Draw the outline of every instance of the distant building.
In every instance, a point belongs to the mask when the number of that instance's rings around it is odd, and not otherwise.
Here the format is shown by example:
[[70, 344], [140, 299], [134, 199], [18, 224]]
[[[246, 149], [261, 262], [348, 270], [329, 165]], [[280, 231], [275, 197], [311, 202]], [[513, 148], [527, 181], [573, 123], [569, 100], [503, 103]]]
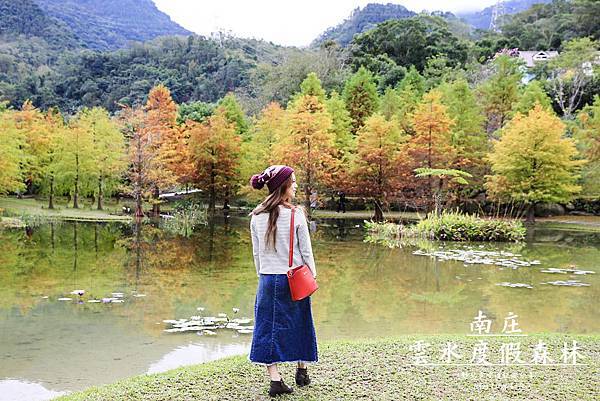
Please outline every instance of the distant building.
[[558, 56], [560, 54], [556, 51], [518, 51], [517, 56], [518, 57], [525, 62], [526, 67], [530, 68], [534, 67], [536, 63], [541, 62], [547, 61]]
[[505, 48], [496, 53], [495, 57], [502, 55], [509, 55], [507, 56], [518, 58], [523, 61], [524, 65], [520, 69], [523, 74], [521, 82], [527, 84], [536, 77], [530, 70], [532, 68], [539, 62], [545, 62], [560, 55], [557, 51], [521, 51], [517, 48], [513, 48], [509, 49]]

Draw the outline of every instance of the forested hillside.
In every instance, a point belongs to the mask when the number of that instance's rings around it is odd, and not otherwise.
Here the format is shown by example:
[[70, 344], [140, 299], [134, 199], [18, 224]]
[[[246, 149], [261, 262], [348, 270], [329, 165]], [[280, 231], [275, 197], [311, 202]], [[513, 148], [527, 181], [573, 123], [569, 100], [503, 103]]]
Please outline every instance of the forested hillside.
[[20, 37], [35, 37], [40, 39], [47, 43], [51, 49], [57, 50], [76, 47], [80, 45], [76, 37], [70, 29], [63, 23], [47, 14], [32, 0], [22, 0], [18, 1], [10, 0], [0, 0], [0, 39], [1, 43], [13, 41]]
[[[3, 46], [0, 89], [0, 109], [0, 192], [26, 191], [39, 194], [70, 194], [76, 208], [78, 196], [104, 196], [137, 181], [134, 194], [141, 208], [141, 197], [158, 199], [159, 192], [193, 185], [209, 194], [211, 210], [219, 199], [226, 204], [247, 186], [247, 177], [272, 163], [295, 165], [306, 203], [314, 187], [321, 193], [342, 190], [371, 201], [379, 214], [393, 201], [411, 208], [432, 210], [442, 195], [449, 202], [480, 205], [482, 198], [531, 210], [539, 202], [570, 202], [576, 196], [593, 198], [599, 195], [600, 84], [598, 2], [589, 0], [554, 0], [551, 4], [535, 6], [508, 19], [501, 32], [463, 32], [450, 14], [423, 13], [405, 18], [388, 20], [354, 37], [347, 47], [330, 40], [310, 49], [288, 48], [261, 41], [218, 35], [207, 38], [195, 35], [162, 37], [115, 51], [96, 51], [74, 47], [59, 52], [25, 28], [29, 26], [15, 18], [13, 36], [21, 46]], [[544, 46], [559, 51], [554, 57], [525, 67], [515, 47], [534, 49]], [[52, 29], [51, 21], [36, 11], [33, 15]]]
[[64, 22], [89, 49], [106, 50], [122, 48], [130, 41], [147, 41], [160, 36], [173, 35], [187, 35], [191, 33], [172, 21], [169, 16], [158, 10], [152, 0], [34, 0], [46, 14]]
[[398, 19], [407, 18], [415, 15], [415, 13], [398, 4], [383, 4], [371, 3], [363, 8], [356, 8], [349, 17], [337, 26], [329, 28], [314, 41], [313, 45], [317, 45], [328, 40], [332, 40], [344, 46], [351, 42], [355, 34], [361, 33], [373, 28], [379, 23], [383, 22], [390, 19]]
[[[231, 90], [237, 94], [247, 112], [254, 115], [272, 100], [285, 105], [309, 72], [316, 72], [326, 91], [341, 91], [348, 76], [362, 66], [374, 74], [380, 91], [401, 81], [412, 67], [427, 77], [441, 77], [488, 61], [500, 49], [518, 47], [523, 50], [548, 49], [561, 50], [563, 42], [579, 37], [590, 36], [597, 40], [600, 30], [595, 16], [600, 14], [598, 2], [587, 0], [566, 1], [556, 0], [549, 4], [541, 4], [508, 18], [500, 33], [482, 32], [471, 33], [450, 13], [420, 14], [406, 18], [389, 20], [354, 37], [349, 47], [340, 46], [329, 40], [311, 49], [286, 48], [262, 41], [222, 36], [218, 38], [188, 37], [167, 37], [133, 45], [121, 50], [100, 52], [80, 49], [77, 37], [61, 22], [47, 15], [30, 0], [17, 3], [0, 0], [7, 17], [2, 19], [2, 45], [0, 49], [0, 99], [9, 101], [10, 106], [19, 107], [29, 98], [35, 106], [45, 109], [56, 106], [70, 114], [82, 106], [103, 106], [112, 112], [118, 109], [118, 103], [137, 104], [144, 102], [149, 89], [160, 82], [167, 85], [178, 103], [200, 101], [214, 103]], [[407, 9], [391, 5], [370, 5], [340, 26], [366, 27], [369, 14], [375, 20], [383, 15], [402, 14]], [[108, 7], [111, 2], [93, 7]]]
[[[462, 13], [458, 16], [462, 18], [470, 25], [477, 29], [488, 29], [491, 21], [494, 6], [490, 6], [480, 11], [468, 13]], [[535, 4], [548, 3], [553, 0], [512, 0], [504, 2], [504, 11], [506, 15], [512, 15], [526, 10]]]

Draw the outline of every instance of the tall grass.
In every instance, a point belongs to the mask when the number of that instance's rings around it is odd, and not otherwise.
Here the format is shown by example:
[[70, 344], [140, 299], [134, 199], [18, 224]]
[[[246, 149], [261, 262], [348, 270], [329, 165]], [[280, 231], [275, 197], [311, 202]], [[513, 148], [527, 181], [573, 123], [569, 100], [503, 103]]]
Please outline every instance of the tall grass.
[[407, 239], [458, 241], [485, 241], [514, 242], [524, 240], [526, 233], [526, 229], [520, 220], [512, 219], [503, 219], [485, 218], [454, 211], [444, 211], [440, 215], [430, 214], [426, 218], [411, 226], [405, 226], [387, 222], [383, 223], [365, 222], [368, 233], [367, 242], [377, 242], [389, 246], [393, 243]]

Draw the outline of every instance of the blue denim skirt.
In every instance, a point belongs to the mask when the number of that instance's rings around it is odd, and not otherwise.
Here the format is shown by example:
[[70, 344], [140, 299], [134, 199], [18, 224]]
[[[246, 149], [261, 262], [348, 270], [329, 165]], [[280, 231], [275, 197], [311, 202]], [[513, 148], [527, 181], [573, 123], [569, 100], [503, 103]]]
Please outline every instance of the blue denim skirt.
[[292, 301], [286, 274], [260, 274], [255, 303], [255, 317], [252, 344], [248, 359], [252, 362], [265, 365], [282, 362], [318, 362], [316, 335], [312, 316], [310, 296], [298, 301]]

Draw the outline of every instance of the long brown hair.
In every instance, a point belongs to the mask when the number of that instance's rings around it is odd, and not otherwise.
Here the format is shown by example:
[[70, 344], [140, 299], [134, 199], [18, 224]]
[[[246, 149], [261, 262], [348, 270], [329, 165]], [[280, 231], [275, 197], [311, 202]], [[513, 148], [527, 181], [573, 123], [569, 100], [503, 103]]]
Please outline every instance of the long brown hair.
[[265, 237], [267, 247], [270, 246], [275, 250], [275, 240], [277, 229], [277, 221], [279, 214], [279, 204], [291, 208], [293, 205], [290, 199], [287, 198], [288, 189], [292, 186], [292, 175], [290, 175], [282, 184], [251, 212], [251, 215], [257, 215], [261, 213], [269, 212], [269, 217], [267, 229]]

